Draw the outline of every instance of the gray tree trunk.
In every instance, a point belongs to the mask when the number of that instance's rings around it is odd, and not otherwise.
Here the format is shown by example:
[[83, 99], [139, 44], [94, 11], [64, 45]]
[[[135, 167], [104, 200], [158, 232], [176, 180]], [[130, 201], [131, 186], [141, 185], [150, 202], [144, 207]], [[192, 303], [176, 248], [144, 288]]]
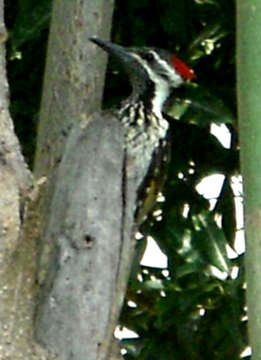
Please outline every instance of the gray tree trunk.
[[[125, 206], [123, 195], [125, 185], [123, 172], [125, 161], [122, 130], [119, 123], [112, 118], [108, 122], [96, 110], [100, 108], [106, 57], [86, 39], [97, 34], [103, 38], [109, 38], [109, 26], [112, 14], [112, 2], [107, 0], [66, 2], [59, 0], [55, 1], [50, 37], [35, 167], [36, 178], [34, 182], [21, 154], [8, 111], [8, 88], [6, 80], [4, 43], [7, 37], [3, 21], [3, 2], [0, 0], [0, 97], [1, 105], [0, 180], [1, 192], [0, 229], [1, 240], [0, 257], [0, 323], [2, 331], [0, 338], [0, 358], [35, 360], [56, 358], [61, 359], [113, 359], [120, 358], [112, 336], [125, 292], [133, 248], [132, 233], [135, 195], [128, 200], [129, 207]], [[44, 346], [44, 350], [34, 342], [35, 330], [39, 342]], [[128, 186], [137, 186], [133, 180]], [[36, 298], [38, 298], [37, 309], [35, 314]]]
[[[53, 355], [61, 359], [89, 360], [110, 358], [113, 333], [125, 293], [134, 245], [133, 238], [133, 216], [137, 182], [134, 178], [125, 185], [125, 153], [121, 126], [113, 116], [108, 117], [100, 112], [105, 68], [105, 55], [87, 39], [92, 36], [109, 37], [109, 30], [112, 13], [112, 3], [107, 0], [80, 2], [55, 0], [53, 9], [44, 86], [35, 169], [35, 174], [37, 178], [46, 180], [41, 192], [38, 211], [40, 215], [39, 269], [38, 278], [41, 287], [37, 309], [35, 325], [37, 340]], [[125, 200], [126, 186], [130, 195]]]
[[[27, 348], [32, 330], [32, 312], [31, 308], [32, 300], [31, 296], [34, 285], [34, 273], [30, 273], [34, 265], [34, 249], [30, 245], [31, 239], [25, 242], [21, 232], [22, 220], [21, 222], [23, 202], [22, 199], [27, 196], [31, 183], [31, 176], [21, 153], [18, 141], [15, 135], [13, 126], [8, 109], [9, 104], [8, 99], [8, 85], [6, 77], [5, 48], [5, 43], [7, 36], [3, 18], [3, 1], [1, 0], [0, 5], [0, 112], [0, 326], [1, 330], [0, 343], [0, 358], [3, 359], [29, 359], [33, 358], [31, 348]], [[20, 251], [21, 244], [25, 247]]]
[[[112, 337], [125, 291], [128, 269], [124, 274], [120, 273], [124, 243], [123, 238], [123, 174], [124, 155], [122, 130], [117, 120], [105, 119], [98, 116], [86, 128], [76, 127], [72, 130], [67, 143], [64, 156], [58, 171], [56, 188], [50, 212], [50, 220], [47, 232], [45, 236], [47, 258], [51, 260], [46, 268], [42, 267], [41, 277], [46, 279], [40, 301], [36, 319], [37, 338], [43, 344], [54, 354], [58, 354], [60, 359], [108, 359]], [[125, 266], [129, 267], [131, 252], [131, 248]], [[126, 236], [128, 246], [131, 235], [130, 230]], [[119, 284], [119, 275], [125, 280]]]
[[105, 54], [98, 53], [93, 44], [89, 41], [89, 37], [98, 35], [102, 38], [109, 38], [113, 6], [113, 0], [89, 0], [85, 1], [79, 0], [72, 1], [54, 0], [53, 6], [46, 65], [38, 135], [34, 171], [36, 178], [47, 177], [48, 181], [45, 187], [46, 195], [42, 197], [43, 201], [43, 214], [48, 216], [48, 212], [54, 188], [56, 172], [62, 156], [68, 135], [73, 126], [82, 123], [86, 125], [91, 119], [91, 114], [101, 107], [106, 60]]

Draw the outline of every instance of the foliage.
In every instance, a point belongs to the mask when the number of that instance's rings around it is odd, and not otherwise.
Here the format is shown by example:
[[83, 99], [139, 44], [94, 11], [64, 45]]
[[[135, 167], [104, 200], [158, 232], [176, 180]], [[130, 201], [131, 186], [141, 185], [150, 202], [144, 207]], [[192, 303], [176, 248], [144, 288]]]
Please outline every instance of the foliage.
[[14, 121], [16, 132], [21, 142], [23, 152], [30, 166], [32, 166], [36, 140], [36, 130], [39, 110], [47, 41], [49, 21], [50, 16], [51, 0], [46, 0], [38, 2], [31, 0], [8, 0], [6, 3], [6, 23], [9, 33], [9, 40], [7, 48], [7, 62], [8, 78], [10, 86], [10, 109], [12, 117]]
[[[168, 260], [167, 270], [135, 265], [131, 277], [127, 296], [120, 323], [138, 334], [139, 338], [122, 340], [122, 346], [126, 352], [125, 359], [239, 359], [242, 352], [247, 347], [243, 255], [230, 260], [227, 255], [227, 246], [234, 247], [236, 228], [235, 197], [231, 184], [232, 176], [237, 175], [239, 170], [236, 116], [235, 79], [235, 47], [234, 2], [212, 0], [192, 1], [177, 1], [165, 0], [156, 2], [141, 1], [129, 2], [127, 9], [118, 1], [115, 15], [114, 38], [124, 44], [152, 45], [171, 49], [179, 53], [181, 57], [192, 64], [197, 75], [197, 80], [174, 95], [167, 112], [177, 120], [170, 119], [172, 135], [172, 155], [168, 173], [168, 179], [163, 192], [165, 202], [159, 202], [154, 212], [142, 229], [143, 238], [138, 242], [146, 242], [147, 236], [153, 236]], [[203, 178], [213, 174], [224, 174], [223, 186], [214, 208], [210, 208], [210, 202], [198, 193], [196, 187]], [[226, 149], [210, 132], [211, 123], [227, 125], [232, 139], [230, 148]], [[227, 274], [226, 278], [222, 280], [212, 271], [214, 267]], [[238, 275], [231, 277], [231, 270], [238, 267]]]
[[[198, 79], [174, 94], [166, 110], [176, 120], [170, 120], [172, 145], [171, 149], [172, 155], [166, 184], [163, 193], [166, 201], [157, 203], [156, 211], [141, 228], [143, 238], [137, 241], [137, 259], [141, 258], [149, 235], [154, 238], [168, 259], [167, 269], [141, 266], [138, 260], [134, 264], [120, 324], [136, 332], [139, 338], [121, 340], [126, 359], [196, 359], [239, 359], [241, 352], [247, 347], [243, 255], [230, 260], [227, 255], [227, 246], [234, 247], [236, 229], [235, 210], [235, 196], [231, 184], [231, 177], [238, 174], [238, 155], [235, 88], [235, 46], [234, 1], [220, 0], [160, 0], [156, 1], [140, 0], [116, 1], [112, 39], [116, 42], [127, 45], [151, 45], [173, 50], [193, 66]], [[6, 19], [10, 34], [8, 53], [8, 69], [11, 97], [11, 110], [17, 131], [27, 157], [32, 163], [35, 138], [35, 123], [39, 109], [51, 0], [36, 2], [29, 0], [8, 0], [7, 4]], [[105, 106], [110, 106], [120, 100], [120, 94], [126, 95], [129, 90], [126, 78], [111, 61], [106, 79]], [[210, 207], [210, 202], [197, 192], [196, 186], [203, 178], [212, 174], [224, 174], [223, 186], [214, 208]], [[211, 123], [226, 124], [232, 136], [231, 148], [227, 149], [210, 132]], [[227, 274], [226, 278], [220, 279], [213, 270], [215, 268]], [[238, 275], [231, 277], [231, 270], [238, 268]]]

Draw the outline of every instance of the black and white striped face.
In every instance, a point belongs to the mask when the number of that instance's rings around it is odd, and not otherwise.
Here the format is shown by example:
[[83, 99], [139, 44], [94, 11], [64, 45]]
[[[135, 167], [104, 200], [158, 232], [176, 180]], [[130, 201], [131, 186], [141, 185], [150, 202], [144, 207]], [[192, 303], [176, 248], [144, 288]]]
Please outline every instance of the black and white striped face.
[[136, 83], [142, 83], [137, 79], [138, 75], [142, 78], [147, 77], [154, 86], [154, 95], [152, 100], [155, 113], [161, 112], [163, 104], [168, 97], [172, 88], [176, 88], [182, 85], [185, 80], [195, 77], [193, 70], [191, 69], [178, 58], [175, 56], [170, 54], [166, 51], [160, 49], [148, 48], [129, 48], [128, 51], [129, 55], [133, 57], [136, 61], [136, 66], [132, 66], [131, 76], [136, 72]]
[[164, 80], [168, 82], [170, 87], [178, 87], [186, 80], [195, 78], [194, 71], [181, 60], [177, 56], [173, 55], [166, 51], [161, 49], [151, 48], [130, 48], [128, 50], [131, 55], [136, 58], [139, 63], [145, 68], [152, 79]]
[[169, 87], [173, 87], [175, 88], [180, 86], [184, 81], [182, 76], [174, 67], [170, 62], [170, 55], [166, 52], [162, 50], [158, 50], [150, 49], [142, 48], [144, 49], [135, 49], [135, 51], [130, 51], [130, 53], [140, 64], [146, 71], [149, 77], [153, 82], [157, 84], [157, 83], [166, 82]]
[[191, 69], [177, 57], [161, 49], [141, 47], [142, 48], [126, 48], [116, 44], [95, 38], [90, 39], [95, 43], [120, 61], [129, 75], [133, 90], [134, 97], [143, 97], [143, 102], [147, 98], [151, 103], [154, 113], [160, 114], [163, 104], [167, 98], [172, 88], [176, 88], [183, 84], [185, 80], [191, 79], [195, 77], [193, 70]]

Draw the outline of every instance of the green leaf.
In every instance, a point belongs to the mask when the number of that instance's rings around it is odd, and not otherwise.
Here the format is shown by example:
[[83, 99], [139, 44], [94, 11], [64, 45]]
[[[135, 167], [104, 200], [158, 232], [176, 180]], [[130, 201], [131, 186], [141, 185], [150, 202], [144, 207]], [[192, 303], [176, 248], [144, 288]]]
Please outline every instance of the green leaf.
[[228, 179], [227, 178], [224, 182], [215, 210], [222, 215], [222, 228], [229, 244], [234, 249], [235, 236], [236, 232], [236, 217], [235, 200], [235, 196]]
[[145, 289], [150, 290], [163, 290], [164, 288], [164, 286], [161, 280], [156, 279], [154, 280], [149, 280], [144, 282], [143, 285]]
[[208, 89], [196, 84], [191, 85], [185, 89], [187, 90], [177, 102], [176, 96], [173, 97], [173, 101], [171, 103], [171, 97], [168, 103], [168, 114], [175, 118], [179, 118], [184, 115], [183, 122], [186, 117], [189, 121], [199, 125], [200, 126], [204, 126], [208, 125], [212, 123], [221, 124], [232, 124], [235, 122], [235, 118], [232, 112], [225, 104], [221, 98], [219, 98]]
[[188, 263], [184, 265], [178, 267], [175, 274], [177, 279], [181, 278], [185, 276], [190, 275], [194, 273], [199, 273], [197, 272], [203, 271], [204, 267], [203, 267], [201, 262], [197, 261], [193, 261], [195, 262]]
[[195, 229], [196, 230], [194, 242], [195, 247], [199, 250], [203, 257], [205, 261], [211, 265], [216, 266], [220, 271], [229, 273], [230, 268], [230, 262], [227, 256], [226, 247], [226, 240], [223, 231], [219, 228], [210, 214], [200, 214], [192, 216], [193, 220]]

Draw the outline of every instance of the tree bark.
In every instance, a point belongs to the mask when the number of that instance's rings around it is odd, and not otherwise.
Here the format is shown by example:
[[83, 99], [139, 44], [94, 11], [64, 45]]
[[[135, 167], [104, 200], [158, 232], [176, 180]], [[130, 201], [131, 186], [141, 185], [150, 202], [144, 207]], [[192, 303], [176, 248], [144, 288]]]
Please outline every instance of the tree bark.
[[3, 18], [3, 1], [1, 0], [0, 5], [0, 116], [0, 192], [1, 196], [0, 217], [0, 311], [0, 326], [1, 330], [0, 343], [0, 359], [38, 359], [32, 344], [32, 323], [34, 303], [35, 283], [34, 279], [35, 271], [35, 251], [33, 231], [29, 232], [24, 236], [25, 232], [22, 228], [25, 200], [31, 192], [32, 176], [25, 163], [13, 126], [8, 109], [9, 104], [8, 97], [8, 85], [6, 77], [5, 48], [5, 43], [7, 36]]
[[99, 36], [107, 39], [112, 12], [112, 3], [106, 0], [82, 2], [66, 2], [55, 0], [53, 9], [40, 121], [39, 136], [35, 166], [36, 178], [47, 178], [39, 203], [40, 224], [39, 265], [38, 280], [42, 288], [39, 295], [35, 325], [37, 340], [53, 355], [61, 359], [108, 359], [111, 355], [111, 346], [113, 333], [125, 293], [134, 245], [133, 233], [133, 214], [135, 207], [137, 178], [129, 179], [128, 188], [129, 192], [128, 199], [124, 198], [124, 178], [125, 155], [123, 133], [120, 125], [114, 117], [100, 112], [105, 68], [105, 55], [87, 39], [91, 36]]
[[86, 1], [80, 0], [71, 1], [55, 0], [53, 6], [48, 48], [39, 126], [34, 171], [36, 178], [47, 177], [46, 192], [42, 205], [42, 213], [48, 216], [48, 212], [54, 188], [56, 171], [61, 159], [68, 135], [72, 127], [76, 124], [82, 123], [87, 124], [90, 120], [90, 114], [101, 108], [106, 60], [105, 54], [98, 53], [93, 44], [89, 41], [90, 37], [98, 35], [102, 38], [109, 38], [113, 6], [113, 0], [90, 0]]
[[245, 223], [247, 243], [246, 258], [247, 302], [248, 306], [249, 326], [250, 343], [253, 351], [253, 360], [261, 359], [261, 280], [261, 211], [261, 172], [260, 168], [261, 158], [261, 104], [260, 100], [261, 94], [261, 85], [260, 81], [261, 75], [260, 59], [261, 49], [260, 36], [261, 6], [260, 1], [254, 0], [248, 1], [238, 0], [237, 15], [237, 71], [238, 93], [238, 102], [240, 133], [241, 155], [241, 162], [244, 185], [245, 215]]
[[[36, 319], [36, 329], [37, 339], [48, 348], [51, 353], [64, 360], [75, 359], [79, 360], [92, 359], [108, 359], [114, 330], [125, 290], [127, 279], [126, 275], [122, 291], [118, 290], [118, 280], [122, 251], [122, 215], [123, 207], [122, 200], [123, 141], [122, 130], [117, 120], [107, 119], [98, 115], [86, 128], [74, 127], [70, 135], [66, 146], [65, 153], [57, 174], [57, 182], [50, 213], [50, 219], [47, 232], [45, 236], [45, 247], [48, 260], [48, 268], [41, 267], [41, 277], [46, 279], [39, 303]], [[132, 238], [129, 232], [128, 239]]]
[[[117, 345], [111, 340], [125, 293], [134, 248], [133, 229], [133, 218], [138, 184], [136, 166], [126, 175], [126, 156], [123, 131], [119, 123], [112, 114], [100, 113], [105, 65], [105, 56], [86, 39], [99, 33], [102, 38], [108, 38], [109, 25], [112, 14], [112, 3], [104, 0], [86, 3], [82, 1], [68, 2], [57, 0], [55, 4], [51, 29], [39, 131], [39, 137], [35, 167], [35, 173], [38, 180], [33, 183], [32, 176], [25, 163], [15, 136], [8, 111], [7, 88], [5, 76], [5, 61], [3, 44], [6, 39], [5, 25], [0, 26], [1, 51], [0, 55], [1, 77], [1, 145], [1, 193], [3, 202], [0, 213], [1, 248], [0, 269], [1, 287], [0, 298], [1, 302], [0, 317], [3, 334], [0, 338], [0, 358], [5, 358], [33, 360], [58, 358], [71, 360], [120, 358]], [[44, 347], [39, 347], [34, 341], [34, 330], [38, 340]]]

